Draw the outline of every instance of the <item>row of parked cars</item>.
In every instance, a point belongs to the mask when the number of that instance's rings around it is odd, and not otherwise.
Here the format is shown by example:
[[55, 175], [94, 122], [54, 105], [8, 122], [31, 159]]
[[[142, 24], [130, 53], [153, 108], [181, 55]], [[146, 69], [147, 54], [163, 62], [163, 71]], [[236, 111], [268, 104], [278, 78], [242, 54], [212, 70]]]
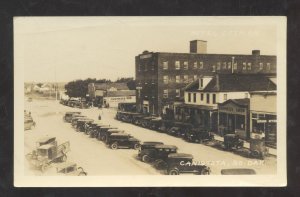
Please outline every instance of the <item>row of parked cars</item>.
[[89, 108], [92, 106], [89, 102], [77, 100], [62, 100], [64, 99], [60, 100], [60, 104], [62, 104], [66, 106], [78, 108], [84, 109]]
[[147, 142], [141, 143], [140, 141], [124, 131], [110, 125], [106, 125], [89, 118], [83, 115], [79, 112], [67, 112], [63, 118], [64, 122], [69, 122], [78, 132], [82, 132], [88, 135], [92, 138], [96, 138], [102, 141], [109, 147], [114, 150], [120, 148], [130, 148], [138, 150], [138, 157], [142, 162], [151, 163], [157, 169], [162, 171], [167, 174], [174, 175], [178, 175], [182, 173], [190, 173], [202, 175], [206, 175], [210, 174], [210, 168], [206, 166], [199, 163], [193, 161], [193, 157], [191, 154], [181, 153], [177, 152], [178, 148], [173, 145], [166, 145], [161, 142]]
[[[192, 124], [188, 123], [180, 122], [176, 122], [173, 120], [166, 120], [156, 117], [147, 116], [146, 114], [142, 114], [134, 112], [118, 111], [115, 118], [118, 120], [125, 122], [130, 123], [146, 128], [160, 132], [166, 133], [170, 135], [180, 137], [189, 142], [200, 143], [214, 141], [214, 133], [210, 132], [204, 128], [199, 127], [195, 128]], [[265, 146], [264, 140], [258, 139], [250, 139], [250, 149], [247, 155], [251, 157], [262, 159], [268, 154], [268, 150]], [[229, 151], [243, 149], [244, 145], [244, 140], [240, 139], [238, 135], [234, 134], [225, 134], [223, 144], [223, 149]]]

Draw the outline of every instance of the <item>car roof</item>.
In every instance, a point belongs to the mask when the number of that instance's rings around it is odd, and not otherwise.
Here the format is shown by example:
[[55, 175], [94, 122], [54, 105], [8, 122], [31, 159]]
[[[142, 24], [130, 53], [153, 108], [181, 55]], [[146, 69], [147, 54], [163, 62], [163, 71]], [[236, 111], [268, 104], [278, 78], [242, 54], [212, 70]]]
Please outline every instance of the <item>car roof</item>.
[[[53, 140], [55, 140], [57, 138], [55, 137], [45, 137], [41, 138], [36, 141], [37, 143], [46, 142], [52, 139]], [[53, 139], [53, 138], [54, 138], [54, 139]]]
[[161, 144], [163, 145], [158, 144], [160, 145], [155, 145], [155, 148], [159, 148], [168, 149], [166, 148], [173, 149], [177, 149], [177, 147], [173, 145], [167, 145]]
[[145, 141], [145, 143], [144, 141], [142, 145], [156, 145], [161, 144], [161, 145], [165, 143], [157, 141], [156, 141]]
[[193, 159], [193, 155], [184, 153], [172, 153], [168, 155], [168, 158], [182, 158]]
[[131, 136], [129, 134], [125, 133], [115, 133], [111, 134], [111, 136]]
[[44, 144], [46, 145], [39, 146], [38, 149], [48, 149], [54, 146], [53, 144]]
[[242, 175], [249, 174], [247, 175], [256, 174], [256, 171], [254, 169], [244, 168], [234, 168], [230, 169], [222, 169], [221, 172], [222, 175]]
[[116, 131], [120, 132], [124, 132], [124, 130], [118, 129], [109, 129], [106, 131], [111, 132], [116, 132]]

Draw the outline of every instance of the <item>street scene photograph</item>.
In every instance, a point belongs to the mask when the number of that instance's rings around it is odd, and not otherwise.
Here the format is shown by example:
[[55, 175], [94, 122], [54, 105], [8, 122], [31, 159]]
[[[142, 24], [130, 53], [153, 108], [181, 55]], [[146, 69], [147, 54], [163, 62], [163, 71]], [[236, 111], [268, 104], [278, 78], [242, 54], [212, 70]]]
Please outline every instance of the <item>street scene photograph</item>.
[[[15, 17], [14, 22], [15, 106], [15, 155], [15, 173], [21, 175], [25, 181], [27, 177], [61, 177], [136, 176], [167, 177], [185, 177], [184, 180], [200, 178], [204, 181], [216, 176], [224, 180], [235, 175], [231, 182], [239, 185], [239, 177], [244, 176], [254, 180], [257, 175], [267, 178], [281, 176], [285, 169], [285, 120], [283, 115], [285, 111], [285, 61], [279, 43], [286, 43], [278, 29], [280, 21], [263, 19], [251, 20], [204, 17], [34, 17]], [[277, 182], [276, 177], [269, 182]], [[218, 184], [211, 181], [210, 185]]]

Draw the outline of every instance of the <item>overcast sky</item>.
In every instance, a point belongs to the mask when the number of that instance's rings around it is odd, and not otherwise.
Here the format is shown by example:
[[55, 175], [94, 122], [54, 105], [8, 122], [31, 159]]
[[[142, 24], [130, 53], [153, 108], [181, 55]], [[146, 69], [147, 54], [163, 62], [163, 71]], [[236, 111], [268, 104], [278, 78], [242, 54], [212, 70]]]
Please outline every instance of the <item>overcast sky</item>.
[[276, 26], [270, 21], [261, 19], [257, 20], [252, 19], [242, 20], [228, 20], [228, 18], [174, 17], [171, 18], [147, 17], [140, 18], [132, 17], [32, 17], [19, 17], [14, 20], [15, 63], [19, 64], [24, 67], [24, 80], [38, 82], [51, 81], [66, 82], [77, 79], [96, 78], [98, 79], [103, 78], [114, 80], [120, 77], [134, 77], [135, 73], [135, 56], [141, 53], [145, 50], [160, 52], [175, 52], [184, 53], [189, 52], [189, 41], [196, 39], [207, 40], [208, 49], [207, 53], [228, 54], [251, 54], [252, 49], [260, 49], [262, 55], [276, 55]]

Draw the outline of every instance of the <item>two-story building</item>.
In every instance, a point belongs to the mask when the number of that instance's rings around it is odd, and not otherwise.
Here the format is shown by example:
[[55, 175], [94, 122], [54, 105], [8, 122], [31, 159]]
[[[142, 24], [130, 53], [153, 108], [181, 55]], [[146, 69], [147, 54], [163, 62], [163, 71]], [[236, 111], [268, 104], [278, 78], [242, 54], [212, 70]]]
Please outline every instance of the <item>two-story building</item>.
[[[184, 97], [184, 103], [182, 104], [175, 105], [175, 119], [179, 121], [186, 121], [207, 129], [214, 132], [219, 133], [218, 128], [219, 123], [218, 104], [221, 104], [231, 99], [237, 104], [241, 106], [245, 104], [246, 100], [239, 100], [242, 99], [250, 99], [250, 92], [271, 91], [276, 91], [276, 84], [271, 81], [270, 78], [262, 74], [237, 74], [218, 74], [211, 76], [203, 76], [190, 84], [185, 88]], [[231, 123], [235, 125], [231, 128], [234, 130], [242, 126], [236, 121]], [[247, 137], [248, 133], [243, 136]], [[242, 106], [244, 107], [248, 108], [248, 106]]]

